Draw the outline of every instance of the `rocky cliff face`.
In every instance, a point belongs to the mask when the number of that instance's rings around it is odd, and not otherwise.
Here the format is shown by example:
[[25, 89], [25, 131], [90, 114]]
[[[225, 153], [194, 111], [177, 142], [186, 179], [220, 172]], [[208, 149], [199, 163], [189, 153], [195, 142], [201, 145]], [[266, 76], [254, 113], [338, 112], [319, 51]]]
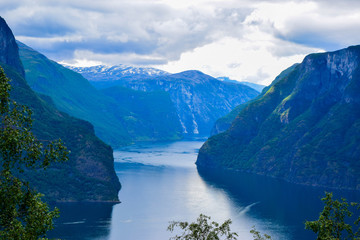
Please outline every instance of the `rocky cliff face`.
[[240, 112], [252, 102], [255, 101], [263, 96], [272, 86], [292, 72], [298, 64], [294, 64], [280, 73], [270, 85], [266, 87], [265, 86], [261, 87], [263, 85], [258, 85], [257, 89], [261, 89], [261, 93], [254, 99], [250, 101], [243, 103], [237, 106], [228, 114], [223, 117], [218, 119], [215, 123], [211, 131], [211, 136], [224, 132], [229, 129], [229, 128], [236, 117]]
[[351, 189], [360, 189], [360, 93], [360, 45], [334, 52], [309, 55], [287, 75], [280, 79], [267, 90], [264, 95], [241, 110], [228, 131], [210, 138], [201, 148], [197, 162], [198, 167], [217, 166], [241, 170], [284, 179], [290, 182], [327, 187]]
[[23, 76], [25, 75], [23, 67], [19, 57], [18, 47], [14, 38], [11, 30], [8, 26], [4, 19], [0, 17], [0, 37], [1, 35], [0, 42], [0, 62], [4, 63], [11, 66], [15, 69]]
[[[218, 118], [227, 114], [236, 106], [257, 96], [258, 92], [251, 88], [244, 85], [225, 82], [220, 81], [212, 77], [197, 71], [187, 71], [182, 73], [158, 76], [150, 78], [134, 78], [122, 79], [111, 84], [146, 92], [159, 91], [164, 91], [169, 93], [170, 97], [176, 108], [177, 114], [182, 127], [183, 134], [189, 136], [208, 136], [214, 123]], [[93, 80], [88, 75], [89, 81]]]
[[[26, 178], [32, 186], [38, 189], [41, 193], [45, 194], [45, 199], [53, 201], [118, 201], [118, 192], [120, 188], [120, 184], [114, 170], [112, 151], [111, 147], [105, 144], [95, 136], [93, 126], [88, 122], [71, 117], [64, 113], [57, 110], [49, 97], [37, 94], [30, 89], [24, 78], [24, 70], [21, 66], [17, 46], [13, 35], [3, 19], [0, 20], [0, 29], [6, 29], [6, 31], [0, 31], [0, 41], [2, 44], [0, 47], [0, 64], [4, 69], [7, 77], [11, 79], [12, 90], [11, 91], [11, 98], [20, 104], [27, 105], [33, 112], [33, 131], [38, 138], [45, 141], [61, 138], [71, 152], [68, 162], [60, 164], [53, 164], [47, 170], [41, 171], [25, 171], [22, 177]], [[11, 57], [6, 55], [11, 53]]]
[[132, 81], [127, 81], [124, 86], [134, 89], [144, 91], [149, 91], [160, 90], [169, 92], [172, 101], [174, 102], [184, 134], [195, 136], [208, 136], [214, 123], [218, 118], [227, 114], [236, 106], [249, 100], [257, 96], [258, 92], [244, 85], [222, 82], [212, 77], [197, 71], [186, 71], [181, 73], [158, 77], [151, 79]]

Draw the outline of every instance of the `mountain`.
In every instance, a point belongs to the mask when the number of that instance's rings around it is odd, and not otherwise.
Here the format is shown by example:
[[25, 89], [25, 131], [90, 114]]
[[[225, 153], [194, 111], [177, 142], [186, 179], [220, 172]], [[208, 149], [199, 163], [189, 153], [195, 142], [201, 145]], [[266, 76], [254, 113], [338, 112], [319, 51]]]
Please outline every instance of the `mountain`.
[[241, 111], [243, 109], [252, 102], [260, 98], [266, 93], [268, 89], [278, 81], [291, 72], [298, 64], [293, 64], [293, 65], [281, 72], [269, 86], [267, 86], [259, 85], [262, 90], [261, 92], [256, 98], [244, 103], [237, 106], [228, 114], [222, 117], [217, 120], [216, 121], [211, 131], [211, 136], [224, 132], [230, 127], [233, 121], [236, 117]]
[[199, 168], [206, 167], [213, 167], [228, 168], [283, 179], [290, 182], [315, 186], [348, 189], [360, 189], [360, 70], [360, 46], [355, 46], [337, 51], [308, 55], [299, 65], [279, 79], [260, 97], [241, 110], [229, 129], [225, 132], [212, 137], [201, 147], [196, 164]]
[[18, 48], [13, 35], [5, 20], [0, 17], [0, 64], [4, 69], [7, 77], [11, 79], [11, 83], [12, 89], [10, 94], [10, 98], [21, 104], [26, 105], [33, 111], [33, 131], [38, 138], [45, 141], [61, 138], [71, 152], [69, 156], [69, 161], [59, 164], [52, 164], [47, 170], [29, 171], [25, 171], [22, 176], [28, 180], [30, 184], [44, 194], [47, 200], [56, 201], [118, 201], [118, 192], [120, 188], [120, 184], [115, 172], [113, 164], [114, 161], [111, 147], [107, 145], [95, 136], [93, 126], [88, 122], [71, 117], [67, 114], [57, 110], [49, 97], [36, 94], [28, 85], [25, 80], [24, 71], [19, 57]]
[[261, 91], [267, 86], [263, 85], [254, 83], [243, 81], [239, 82], [254, 89], [259, 92], [263, 92]]
[[17, 47], [16, 41], [11, 30], [8, 26], [4, 19], [0, 17], [0, 37], [1, 35], [0, 42], [0, 62], [6, 64], [10, 66], [15, 70], [22, 76], [24, 76], [25, 75], [23, 66], [19, 56], [18, 45]]
[[[168, 95], [159, 92], [153, 93], [141, 93], [137, 94], [132, 90], [122, 89], [121, 93], [128, 97], [121, 98], [107, 95], [93, 86], [81, 75], [55, 62], [50, 60], [43, 55], [27, 46], [19, 42], [20, 56], [26, 71], [26, 79], [31, 88], [36, 92], [50, 96], [58, 109], [80, 119], [85, 119], [94, 125], [96, 134], [104, 141], [114, 147], [124, 146], [137, 141], [179, 140], [181, 137], [181, 127], [176, 115], [176, 111]], [[132, 105], [135, 101], [139, 102], [144, 105], [158, 112], [152, 111], [143, 112], [134, 110]], [[167, 113], [165, 114], [154, 115], [160, 112], [155, 108], [166, 107], [160, 110]], [[162, 125], [157, 124], [151, 125], [156, 117]], [[160, 100], [164, 104], [157, 104]]]
[[129, 134], [137, 141], [172, 141], [182, 139], [181, 127], [176, 112], [176, 110], [167, 92], [160, 91], [146, 92], [138, 91], [118, 86], [111, 87], [101, 90], [103, 94], [112, 98], [120, 105], [127, 106], [131, 114], [124, 116], [118, 116], [124, 119], [123, 123], [125, 128], [128, 129]]
[[[257, 96], [260, 93], [249, 87], [244, 85], [220, 81], [210, 76], [198, 71], [186, 71], [176, 74], [164, 75], [147, 78], [130, 78], [117, 80], [111, 83], [119, 86], [145, 92], [162, 91], [168, 92], [177, 112], [178, 118], [182, 127], [182, 133], [186, 136], [192, 137], [197, 136], [203, 137], [208, 136], [213, 125], [218, 118], [223, 116], [230, 112], [232, 108]], [[90, 82], [95, 81], [90, 73], [88, 76]], [[79, 67], [77, 71], [81, 72]]]
[[85, 78], [89, 80], [92, 85], [99, 89], [107, 88], [109, 87], [116, 86], [118, 81], [125, 81], [129, 79], [140, 79], [159, 76], [169, 75], [169, 73], [156, 68], [138, 67], [129, 66], [121, 64], [120, 65], [110, 66], [101, 65], [90, 67], [81, 67], [65, 66], [72, 70], [81, 74]]
[[218, 77], [217, 79], [221, 81], [229, 82], [234, 83], [239, 83], [250, 87], [254, 89], [259, 92], [261, 92], [265, 86], [265, 85], [258, 84], [244, 81], [241, 81], [233, 80], [228, 77]]

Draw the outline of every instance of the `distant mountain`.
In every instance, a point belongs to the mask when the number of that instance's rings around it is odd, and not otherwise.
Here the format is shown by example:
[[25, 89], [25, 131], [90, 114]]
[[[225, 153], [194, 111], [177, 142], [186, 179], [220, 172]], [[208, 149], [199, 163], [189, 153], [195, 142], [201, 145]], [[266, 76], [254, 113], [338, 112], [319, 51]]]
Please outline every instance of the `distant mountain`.
[[220, 80], [221, 81], [233, 83], [238, 84], [241, 82], [239, 81], [230, 79], [229, 77], [217, 77], [216, 79]]
[[211, 131], [211, 136], [224, 132], [230, 127], [233, 121], [236, 117], [241, 111], [243, 109], [252, 102], [255, 101], [263, 96], [271, 86], [278, 82], [281, 79], [292, 71], [299, 64], [295, 64], [280, 73], [271, 84], [272, 85], [268, 86], [259, 85], [258, 89], [263, 89], [259, 95], [254, 99], [250, 101], [244, 103], [237, 106], [228, 114], [223, 117], [219, 118], [215, 123]]
[[201, 148], [197, 160], [197, 166], [201, 168], [206, 167], [227, 168], [279, 178], [294, 183], [345, 189], [360, 189], [360, 52], [360, 45], [337, 51], [308, 55], [302, 62], [280, 78], [258, 98], [242, 109], [233, 122], [228, 131], [211, 137]]
[[21, 104], [27, 106], [32, 110], [33, 126], [33, 131], [38, 138], [45, 141], [61, 138], [70, 151], [69, 161], [60, 164], [52, 164], [47, 170], [29, 171], [22, 172], [22, 177], [27, 178], [31, 185], [38, 189], [41, 193], [45, 194], [45, 199], [53, 201], [118, 201], [118, 192], [120, 188], [120, 183], [115, 173], [113, 163], [114, 161], [111, 147], [107, 145], [95, 136], [93, 126], [88, 122], [71, 117], [67, 114], [56, 109], [49, 97], [36, 94], [28, 85], [25, 80], [24, 71], [19, 57], [18, 48], [13, 35], [5, 20], [0, 17], [0, 64], [4, 69], [6, 74], [11, 80], [12, 89], [10, 95], [12, 99]]
[[259, 92], [261, 92], [265, 86], [265, 85], [258, 84], [244, 81], [241, 81], [233, 80], [228, 77], [218, 77], [217, 79], [221, 81], [229, 82], [234, 83], [239, 83], [250, 87], [254, 89]]
[[168, 92], [177, 112], [178, 118], [182, 127], [182, 131], [185, 136], [208, 136], [213, 125], [216, 119], [229, 113], [234, 107], [251, 99], [257, 96], [258, 92], [248, 86], [220, 81], [210, 76], [198, 71], [187, 71], [176, 74], [164, 75], [150, 78], [126, 79], [128, 80], [115, 81], [117, 85], [136, 90], [145, 92], [160, 91]]
[[99, 89], [101, 89], [118, 85], [117, 82], [123, 80], [125, 81], [129, 79], [140, 79], [159, 76], [169, 75], [170, 73], [154, 68], [140, 67], [136, 67], [124, 65], [120, 64], [121, 65], [109, 66], [101, 65], [90, 67], [79, 67], [65, 66], [72, 70], [81, 74], [85, 78], [89, 80], [92, 85]]
[[169, 141], [180, 140], [182, 136], [181, 128], [174, 104], [172, 102], [168, 93], [163, 91], [143, 92], [117, 86], [112, 87], [101, 90], [103, 94], [115, 100], [119, 106], [126, 106], [131, 113], [132, 114], [117, 116], [123, 120], [123, 123], [122, 123], [134, 140], [139, 141]]
[[258, 91], [258, 92], [262, 92], [262, 90], [267, 86], [263, 85], [249, 82], [242, 81], [239, 83], [241, 83], [250, 87]]
[[[155, 141], [178, 140], [182, 137], [180, 124], [177, 118], [177, 114], [168, 94], [158, 93], [136, 93], [132, 90], [128, 89], [121, 90], [122, 98], [107, 95], [93, 86], [83, 77], [79, 74], [55, 62], [50, 60], [43, 55], [23, 44], [19, 42], [20, 56], [25, 68], [26, 74], [26, 79], [31, 88], [36, 92], [50, 96], [58, 109], [78, 118], [85, 119], [94, 125], [96, 134], [104, 141], [114, 147], [124, 146], [132, 143], [136, 141]], [[142, 112], [135, 109], [133, 105], [134, 101], [155, 111], [150, 111]], [[100, 68], [99, 66], [98, 70], [105, 73], [107, 68]], [[152, 121], [156, 118], [161, 125]], [[158, 104], [160, 100], [164, 104]], [[164, 108], [160, 110], [155, 110], [157, 108]], [[113, 69], [119, 69], [119, 66]], [[159, 114], [161, 110], [163, 114]]]

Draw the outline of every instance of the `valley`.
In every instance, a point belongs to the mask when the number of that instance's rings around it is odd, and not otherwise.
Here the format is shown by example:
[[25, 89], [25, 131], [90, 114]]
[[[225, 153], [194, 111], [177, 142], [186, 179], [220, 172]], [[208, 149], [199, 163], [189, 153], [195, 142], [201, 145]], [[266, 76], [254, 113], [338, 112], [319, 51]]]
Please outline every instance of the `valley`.
[[[200, 2], [188, 1], [92, 1], [85, 0], [80, 2], [1, 2], [0, 35], [0, 239], [129, 240], [147, 240], [170, 239], [184, 231], [179, 240], [187, 239], [185, 229], [168, 229], [169, 224], [178, 221], [192, 222], [204, 214], [220, 224], [230, 218], [232, 231], [238, 233], [238, 240], [270, 239], [256, 235], [256, 230], [275, 239], [293, 240], [314, 239], [358, 239], [360, 230], [354, 234], [349, 229], [360, 221], [358, 205], [327, 201], [324, 196], [360, 203], [360, 39], [354, 33], [360, 25], [359, 4], [346, 0], [342, 3], [321, 1], [215, 1], [205, 0]], [[201, 226], [188, 230], [204, 237], [209, 229], [198, 231]], [[346, 218], [348, 208], [356, 211], [353, 216]], [[324, 202], [334, 208], [323, 211]], [[346, 231], [334, 231], [340, 226], [347, 226]], [[336, 217], [323, 217], [329, 213]], [[183, 223], [180, 227], [193, 226]]]

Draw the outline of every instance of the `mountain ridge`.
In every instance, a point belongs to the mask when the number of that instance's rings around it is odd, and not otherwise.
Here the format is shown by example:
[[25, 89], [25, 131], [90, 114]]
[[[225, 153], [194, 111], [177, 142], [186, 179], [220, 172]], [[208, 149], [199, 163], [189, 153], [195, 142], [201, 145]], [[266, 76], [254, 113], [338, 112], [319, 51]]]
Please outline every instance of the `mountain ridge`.
[[221, 81], [235, 83], [239, 84], [243, 84], [252, 88], [261, 93], [261, 91], [267, 86], [263, 85], [250, 82], [243, 81], [239, 81], [231, 79], [228, 77], [217, 77], [217, 79]]
[[[233, 109], [237, 105], [253, 98], [259, 94], [256, 90], [244, 85], [220, 81], [197, 70], [189, 70], [184, 72], [145, 78], [138, 78], [136, 77], [111, 81], [111, 86], [120, 86], [131, 89], [144, 92], [161, 91], [169, 92], [171, 100], [175, 105], [179, 120], [182, 127], [182, 132], [185, 137], [209, 136], [211, 128], [218, 118], [225, 115]], [[89, 81], [93, 82], [90, 75]], [[108, 81], [104, 78], [104, 82]]]
[[230, 128], [226, 132], [213, 136], [201, 147], [197, 161], [198, 167], [218, 167], [227, 168], [259, 174], [282, 179], [294, 183], [335, 188], [352, 189], [360, 189], [360, 134], [360, 100], [358, 96], [360, 89], [360, 46], [353, 46], [348, 48], [332, 52], [312, 54], [309, 55], [287, 75], [267, 89], [263, 96], [251, 103], [240, 111]]
[[49, 59], [45, 56], [22, 43], [19, 43], [20, 49], [20, 55], [26, 70], [27, 75], [26, 79], [33, 90], [42, 94], [49, 95], [53, 100], [57, 108], [71, 115], [91, 122], [95, 127], [95, 132], [102, 140], [116, 148], [131, 144], [137, 141], [177, 140], [181, 139], [181, 132], [180, 123], [174, 120], [176, 113], [168, 96], [159, 93], [157, 97], [162, 99], [168, 113], [163, 113], [157, 116], [160, 122], [166, 123], [161, 126], [157, 125], [151, 126], [148, 123], [149, 118], [153, 117], [153, 113], [143, 114], [132, 107], [133, 98], [141, 97], [145, 106], [152, 107], [150, 99], [154, 99], [154, 94], [136, 94], [131, 90], [127, 93], [121, 91], [129, 97], [129, 99], [121, 98], [121, 102], [113, 96], [109, 96], [93, 86], [81, 75]]
[[104, 65], [100, 65], [89, 67], [76, 67], [65, 65], [64, 66], [72, 70], [81, 74], [85, 78], [89, 80], [92, 85], [99, 89], [111, 87], [116, 85], [116, 81], [119, 81], [129, 79], [129, 78], [134, 79], [153, 77], [165, 75], [169, 75], [170, 73], [159, 69], [148, 67], [136, 67], [120, 64], [118, 65], [110, 66]]
[[231, 112], [224, 116], [218, 119], [215, 123], [211, 131], [211, 136], [224, 132], [229, 128], [236, 117], [241, 111], [243, 109], [247, 106], [252, 102], [258, 99], [264, 95], [270, 87], [277, 83], [280, 80], [289, 74], [298, 64], [293, 64], [293, 65], [286, 69], [281, 72], [274, 80], [269, 86], [264, 86], [262, 89], [261, 93], [255, 98], [249, 101], [239, 105], [234, 108]]

